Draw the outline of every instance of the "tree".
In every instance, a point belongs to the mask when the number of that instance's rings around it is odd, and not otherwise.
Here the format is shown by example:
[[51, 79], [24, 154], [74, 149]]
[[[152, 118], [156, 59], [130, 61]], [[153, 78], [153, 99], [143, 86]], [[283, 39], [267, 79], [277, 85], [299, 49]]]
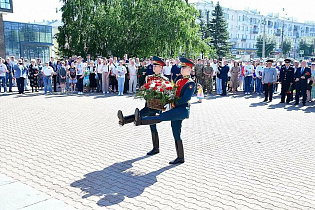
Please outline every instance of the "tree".
[[225, 20], [223, 16], [223, 10], [221, 6], [220, 7], [219, 2], [217, 2], [217, 4], [214, 9], [212, 13], [213, 18], [211, 19], [209, 29], [210, 34], [211, 38], [212, 38], [210, 42], [212, 46], [216, 49], [216, 52], [219, 57], [224, 57], [230, 54], [231, 44], [228, 42], [229, 38], [229, 34], [227, 30], [227, 25]]
[[[274, 51], [277, 43], [276, 38], [274, 35], [267, 35], [266, 33], [265, 38], [265, 55], [268, 57], [271, 52]], [[261, 33], [257, 38], [256, 46], [257, 50], [257, 55], [260, 57], [262, 57], [263, 39], [263, 35]]]
[[70, 56], [74, 54], [85, 56], [86, 54], [107, 56], [110, 55], [121, 57], [126, 53], [130, 56], [147, 57], [152, 55], [165, 56], [175, 56], [182, 52], [189, 56], [197, 50], [201, 46], [192, 46], [198, 38], [198, 31], [199, 27], [196, 21], [198, 16], [198, 12], [193, 6], [182, 0], [175, 0], [171, 1], [165, 0], [95, 0], [62, 0], [64, 4], [61, 9], [63, 26], [59, 27], [59, 32], [56, 36], [59, 46], [59, 50], [62, 55]]
[[299, 50], [304, 50], [304, 56], [312, 56], [314, 51], [315, 39], [314, 37], [301, 37], [299, 44]]
[[291, 51], [293, 42], [291, 38], [289, 37], [285, 37], [283, 41], [283, 55], [285, 58], [290, 51]]

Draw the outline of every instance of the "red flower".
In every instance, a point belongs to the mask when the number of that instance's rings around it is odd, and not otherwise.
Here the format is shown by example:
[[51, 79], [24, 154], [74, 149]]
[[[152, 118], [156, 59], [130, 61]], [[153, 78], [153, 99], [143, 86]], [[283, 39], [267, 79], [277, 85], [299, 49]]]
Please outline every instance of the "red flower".
[[170, 84], [170, 82], [169, 81], [165, 81], [165, 84]]
[[310, 73], [308, 72], [306, 72], [304, 76], [310, 76]]
[[154, 87], [153, 90], [156, 91], [157, 89], [157, 87]]
[[172, 90], [174, 88], [172, 87], [166, 87], [166, 90]]
[[160, 92], [164, 92], [164, 89], [162, 88], [160, 88]]
[[149, 89], [150, 87], [150, 85], [146, 83], [146, 85], [145, 83], [143, 87], [146, 89]]

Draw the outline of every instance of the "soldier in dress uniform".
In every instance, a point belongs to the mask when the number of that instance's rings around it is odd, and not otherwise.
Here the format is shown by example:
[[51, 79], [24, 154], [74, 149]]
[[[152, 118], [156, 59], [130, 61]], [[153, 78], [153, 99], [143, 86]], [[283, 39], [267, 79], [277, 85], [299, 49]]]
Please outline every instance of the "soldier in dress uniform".
[[201, 59], [198, 59], [198, 64], [196, 64], [194, 68], [196, 77], [197, 77], [197, 82], [203, 86], [204, 84], [204, 76], [203, 72], [204, 70], [204, 66], [201, 61]]
[[190, 74], [193, 67], [194, 63], [185, 58], [181, 58], [181, 75], [184, 77], [176, 82], [177, 87], [178, 85], [176, 94], [179, 100], [172, 104], [173, 109], [162, 113], [156, 116], [144, 116], [137, 108], [135, 111], [135, 126], [144, 125], [150, 125], [162, 122], [163, 121], [171, 121], [171, 125], [177, 153], [177, 158], [169, 163], [172, 164], [184, 163], [184, 154], [183, 145], [181, 137], [181, 133], [182, 121], [187, 118], [189, 118], [189, 114], [190, 100], [194, 92], [195, 88], [195, 82], [191, 79]]
[[[280, 72], [280, 77], [279, 79], [282, 86], [281, 93], [281, 102], [279, 103], [284, 103], [285, 101], [285, 96], [287, 95], [286, 103], [289, 103], [291, 98], [291, 94], [293, 93], [293, 85], [292, 87], [294, 80], [294, 70], [293, 66], [290, 65], [291, 61], [291, 60], [287, 58], [287, 59], [283, 60], [285, 61], [285, 65], [282, 65]], [[289, 91], [290, 91], [290, 93], [286, 93]]]
[[[154, 56], [153, 57], [153, 68], [154, 74], [146, 77], [146, 83], [153, 80], [161, 79], [167, 81], [169, 79], [161, 75], [162, 70], [165, 65], [161, 58]], [[152, 135], [153, 148], [150, 152], [146, 153], [149, 155], [153, 155], [159, 153], [159, 138], [156, 126], [156, 124], [152, 123], [154, 124], [150, 124], [151, 135]], [[135, 120], [135, 115], [133, 114], [125, 117], [120, 109], [118, 112], [119, 125], [123, 126], [123, 125], [134, 122]], [[151, 109], [147, 107], [146, 103], [145, 106], [142, 110], [139, 111], [142, 116], [156, 116], [154, 115], [159, 114], [162, 112], [159, 110]]]

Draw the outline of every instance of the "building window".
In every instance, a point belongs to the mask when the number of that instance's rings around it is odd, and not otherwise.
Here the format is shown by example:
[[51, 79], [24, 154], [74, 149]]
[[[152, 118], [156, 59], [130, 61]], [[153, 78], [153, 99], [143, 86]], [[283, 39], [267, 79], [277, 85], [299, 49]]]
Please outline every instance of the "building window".
[[11, 5], [12, 7], [10, 0], [0, 0], [0, 9], [11, 10], [12, 9]]
[[40, 58], [43, 62], [49, 60], [50, 54], [50, 46], [52, 46], [52, 29], [50, 26], [38, 25], [34, 24], [18, 23], [14, 22], [4, 21], [4, 34], [5, 40], [6, 56], [23, 57], [29, 59], [35, 58], [33, 59]]

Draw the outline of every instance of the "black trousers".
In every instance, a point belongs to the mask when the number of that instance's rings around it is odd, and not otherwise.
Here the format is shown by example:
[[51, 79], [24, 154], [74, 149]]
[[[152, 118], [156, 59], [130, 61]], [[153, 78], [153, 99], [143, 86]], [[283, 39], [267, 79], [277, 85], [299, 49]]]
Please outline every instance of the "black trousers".
[[57, 75], [53, 75], [53, 80], [54, 92], [57, 92]]
[[272, 100], [273, 90], [273, 83], [270, 83], [269, 87], [268, 84], [264, 84], [265, 98], [265, 100], [268, 100], [268, 94], [269, 96], [269, 100], [271, 101]]
[[301, 94], [303, 98], [302, 100], [303, 105], [304, 104], [306, 103], [307, 93], [307, 85], [306, 81], [302, 81], [297, 83], [296, 84], [296, 88], [295, 103], [297, 103], [298, 105], [300, 96]]
[[281, 94], [281, 102], [285, 102], [285, 97], [286, 99], [287, 104], [289, 102], [290, 102], [292, 91], [293, 93], [293, 89], [291, 85], [291, 93], [289, 94], [286, 92], [288, 91], [290, 87], [290, 83], [285, 81], [283, 83], [282, 81]]
[[110, 74], [110, 84], [112, 87], [112, 91], [117, 90], [118, 90], [118, 82], [116, 78], [116, 76], [111, 76]]
[[78, 92], [83, 92], [83, 78], [79, 78], [83, 75], [77, 75], [77, 86]]
[[24, 80], [25, 78], [24, 77], [20, 77], [19, 79], [18, 77], [16, 83], [17, 81], [17, 85], [19, 93], [20, 94], [24, 92]]
[[222, 92], [223, 90], [222, 95], [226, 96], [224, 95], [227, 95], [227, 88], [226, 90], [227, 86], [227, 81], [229, 80], [225, 79], [222, 79]]

